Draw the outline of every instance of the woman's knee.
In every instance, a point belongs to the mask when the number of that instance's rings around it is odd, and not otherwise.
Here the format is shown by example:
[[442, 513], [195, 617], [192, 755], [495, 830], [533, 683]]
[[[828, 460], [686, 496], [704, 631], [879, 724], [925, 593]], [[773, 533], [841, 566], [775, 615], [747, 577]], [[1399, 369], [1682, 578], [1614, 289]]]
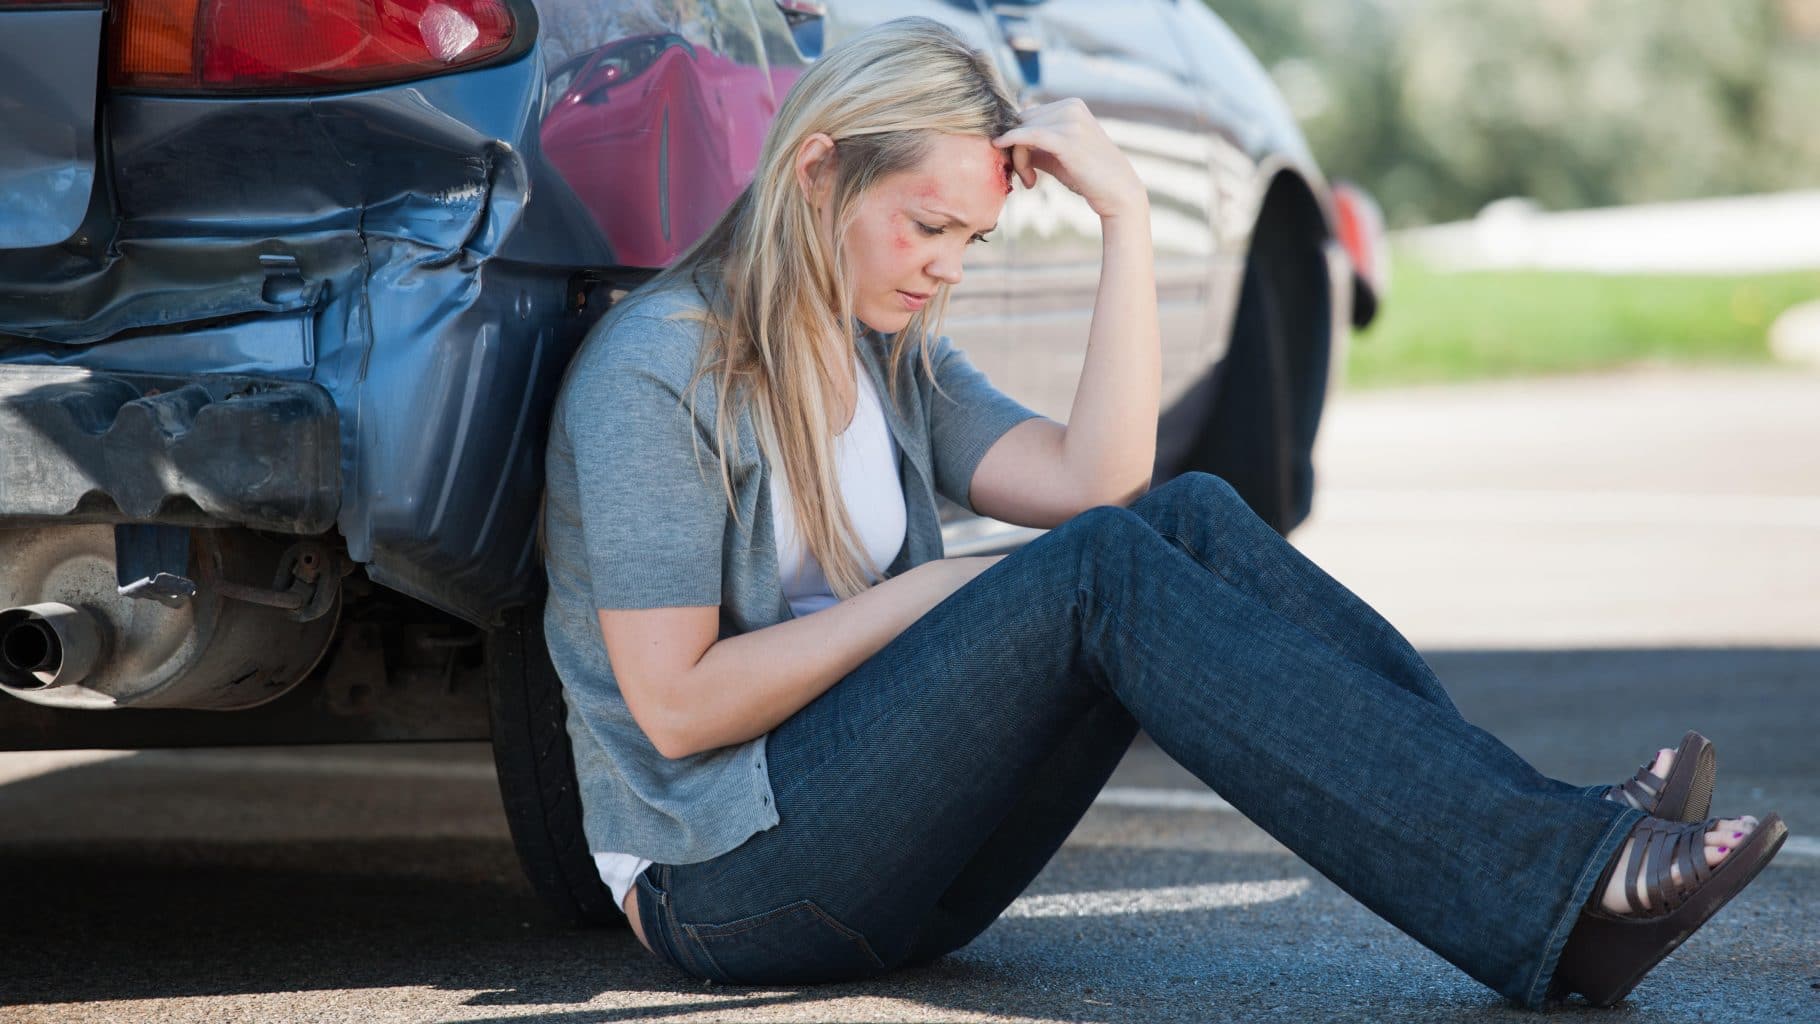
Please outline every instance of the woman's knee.
[[1253, 515], [1241, 495], [1223, 478], [1201, 471], [1191, 471], [1175, 477], [1149, 493], [1132, 505], [1132, 510], [1157, 529], [1181, 533], [1185, 523], [1204, 524], [1218, 524], [1231, 521], [1236, 517]]
[[1095, 575], [1128, 571], [1136, 567], [1141, 552], [1151, 545], [1162, 543], [1161, 537], [1145, 519], [1130, 509], [1114, 506], [1099, 506], [1084, 511], [1053, 530], [1047, 539], [1070, 554], [1060, 566], [1072, 582], [1082, 582]]
[[1160, 495], [1166, 495], [1171, 503], [1188, 505], [1198, 508], [1220, 508], [1247, 507], [1242, 497], [1223, 477], [1200, 471], [1189, 471], [1174, 478], [1152, 493]]

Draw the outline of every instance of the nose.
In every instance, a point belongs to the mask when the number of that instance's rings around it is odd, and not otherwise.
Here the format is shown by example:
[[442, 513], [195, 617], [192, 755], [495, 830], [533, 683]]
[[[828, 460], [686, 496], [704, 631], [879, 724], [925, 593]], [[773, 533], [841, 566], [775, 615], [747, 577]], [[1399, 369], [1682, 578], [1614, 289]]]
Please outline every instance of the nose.
[[962, 278], [962, 262], [960, 253], [947, 251], [946, 247], [929, 262], [926, 268], [927, 273], [932, 277], [950, 286], [958, 285]]

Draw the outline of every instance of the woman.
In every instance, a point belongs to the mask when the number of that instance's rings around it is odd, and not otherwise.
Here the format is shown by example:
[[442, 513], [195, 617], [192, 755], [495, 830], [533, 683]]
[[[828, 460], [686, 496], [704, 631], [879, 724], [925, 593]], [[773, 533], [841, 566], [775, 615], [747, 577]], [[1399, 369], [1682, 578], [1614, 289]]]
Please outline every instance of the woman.
[[[604, 878], [646, 948], [690, 974], [723, 982], [774, 984], [868, 977], [965, 946], [1024, 890], [1080, 819], [1140, 728], [1247, 816], [1365, 904], [1488, 986], [1529, 1007], [1575, 990], [1610, 1004], [1762, 868], [1787, 833], [1776, 816], [1705, 821], [1712, 751], [1696, 733], [1621, 788], [1550, 781], [1458, 714], [1428, 666], [1389, 624], [1288, 546], [1220, 480], [1197, 472], [1147, 492], [1161, 376], [1146, 189], [1078, 100], [1017, 112], [989, 62], [935, 22], [905, 18], [827, 52], [795, 86], [770, 131], [755, 181], [700, 243], [603, 319], [573, 362], [558, 401], [548, 454], [546, 635], [566, 693], [587, 835]], [[938, 330], [966, 248], [990, 232], [1014, 182], [1030, 188], [1042, 173], [1082, 195], [1103, 220], [1103, 270], [1078, 394], [1065, 427], [997, 391]], [[1009, 557], [942, 559], [936, 492], [978, 513], [1051, 531]]]

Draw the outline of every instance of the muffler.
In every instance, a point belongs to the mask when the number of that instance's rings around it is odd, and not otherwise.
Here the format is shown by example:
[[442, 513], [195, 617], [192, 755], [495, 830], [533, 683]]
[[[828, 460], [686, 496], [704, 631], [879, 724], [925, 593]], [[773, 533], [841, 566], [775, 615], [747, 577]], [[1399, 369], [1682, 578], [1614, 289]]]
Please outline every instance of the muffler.
[[39, 690], [75, 684], [86, 678], [100, 656], [101, 635], [94, 620], [87, 612], [61, 603], [50, 602], [9, 608], [0, 611], [0, 686], [17, 690]]
[[189, 529], [182, 561], [129, 560], [127, 575], [170, 581], [171, 569], [181, 573], [181, 587], [168, 586], [145, 601], [139, 587], [121, 586], [119, 527], [108, 522], [0, 529], [0, 653], [0, 694], [45, 706], [70, 709], [165, 708], [226, 711], [248, 708], [272, 701], [301, 684], [327, 652], [340, 618], [343, 561], [322, 541], [265, 535], [237, 528]]

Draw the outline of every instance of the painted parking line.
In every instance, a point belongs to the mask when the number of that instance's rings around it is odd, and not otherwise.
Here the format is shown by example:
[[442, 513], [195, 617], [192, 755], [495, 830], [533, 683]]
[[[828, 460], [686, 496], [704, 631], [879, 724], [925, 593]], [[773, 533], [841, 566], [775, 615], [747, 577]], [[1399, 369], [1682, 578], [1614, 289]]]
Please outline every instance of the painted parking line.
[[[188, 750], [184, 751], [68, 751], [0, 754], [0, 786], [60, 771], [131, 757], [137, 766], [165, 769], [223, 772], [266, 772], [282, 774], [351, 775], [387, 778], [440, 779], [490, 783], [496, 776], [490, 763], [465, 761], [420, 761], [296, 752]], [[1136, 787], [1105, 787], [1093, 802], [1095, 806], [1125, 809], [1226, 814], [1238, 813], [1231, 804], [1211, 791]], [[1773, 865], [1820, 866], [1820, 837], [1790, 836]]]
[[1197, 885], [1034, 895], [1017, 898], [1002, 914], [1008, 918], [1054, 918], [1148, 914], [1230, 908], [1281, 901], [1300, 895], [1311, 887], [1308, 878], [1255, 882], [1210, 883]]
[[[1155, 789], [1131, 787], [1106, 787], [1095, 801], [1094, 805], [1128, 809], [1189, 811], [1209, 813], [1238, 813], [1232, 805], [1212, 792], [1180, 789]], [[1820, 866], [1820, 838], [1790, 835], [1772, 866]]]
[[1237, 813], [1233, 806], [1218, 795], [1208, 791], [1127, 787], [1105, 787], [1093, 803], [1097, 805], [1131, 809], [1184, 810], [1217, 813]]
[[72, 750], [68, 751], [41, 751], [7, 752], [0, 755], [0, 786], [76, 768], [132, 756], [133, 751], [117, 750]]
[[1786, 841], [1776, 861], [1771, 861], [1772, 865], [1779, 864], [1788, 858], [1820, 865], [1820, 838], [1791, 835]]

